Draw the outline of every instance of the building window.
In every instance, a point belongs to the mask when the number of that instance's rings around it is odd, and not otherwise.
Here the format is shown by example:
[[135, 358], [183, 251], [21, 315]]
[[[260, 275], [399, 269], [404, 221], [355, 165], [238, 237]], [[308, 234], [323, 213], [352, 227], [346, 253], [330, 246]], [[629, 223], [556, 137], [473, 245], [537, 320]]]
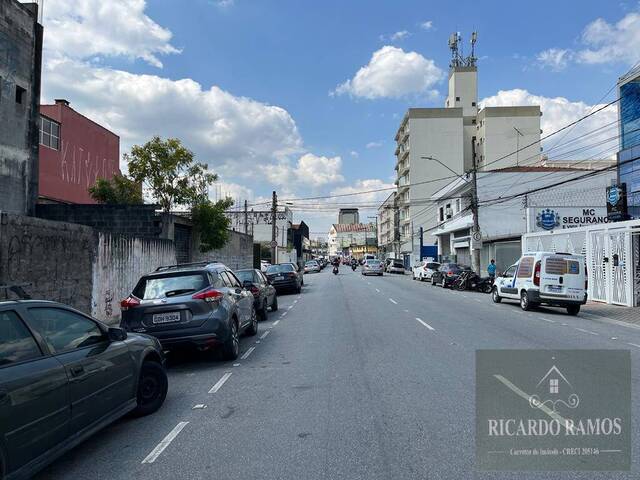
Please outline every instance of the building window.
[[476, 123], [476, 119], [472, 119], [472, 124], [475, 125]]
[[472, 106], [476, 106], [476, 102], [472, 102], [471, 106], [472, 104]]
[[558, 394], [559, 392], [559, 384], [558, 379], [550, 379], [549, 384], [550, 395], [551, 394]]
[[459, 213], [461, 209], [461, 201], [460, 199], [456, 199], [456, 213]]
[[43, 116], [40, 116], [40, 144], [59, 151], [60, 141], [60, 124], [54, 121]]
[[460, 101], [460, 97], [456, 97], [456, 101]]
[[26, 91], [25, 89], [17, 85], [16, 84], [15, 97], [15, 102], [19, 104], [23, 104]]
[[442, 222], [444, 221], [444, 207], [440, 207], [439, 210], [439, 221]]

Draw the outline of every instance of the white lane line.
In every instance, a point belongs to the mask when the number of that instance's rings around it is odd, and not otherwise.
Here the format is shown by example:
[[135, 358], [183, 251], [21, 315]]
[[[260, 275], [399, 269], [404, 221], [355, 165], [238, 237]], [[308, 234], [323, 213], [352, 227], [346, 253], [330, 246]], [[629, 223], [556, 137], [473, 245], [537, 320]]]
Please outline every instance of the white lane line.
[[289, 310], [293, 308], [293, 305], [291, 305], [287, 307], [287, 310]]
[[259, 336], [260, 340], [262, 340], [271, 332], [269, 330], [265, 331], [260, 337]]
[[404, 309], [404, 312], [407, 313], [410, 311], [408, 309]]
[[197, 404], [192, 407], [192, 410], [203, 409], [207, 408], [207, 405], [203, 404]]
[[299, 299], [301, 298], [301, 297], [300, 295], [295, 298]]
[[417, 317], [415, 319], [420, 323], [427, 328], [432, 331], [435, 331], [435, 329], [421, 319]]
[[296, 304], [298, 302], [297, 298], [293, 303], [294, 304]]
[[220, 379], [209, 391], [210, 394], [215, 393], [220, 389], [229, 378], [232, 374], [231, 372], [226, 372]]
[[553, 320], [542, 317], [538, 317], [538, 319], [551, 323], [557, 323]]
[[285, 316], [286, 316], [287, 312], [286, 311], [284, 312], [280, 315], [281, 318]]
[[635, 347], [640, 348], [640, 345], [634, 343], [628, 342], [627, 343], [627, 344]]
[[275, 323], [274, 321], [272, 326], [276, 326], [278, 324], [280, 320], [276, 320]]
[[397, 303], [394, 299], [390, 298], [389, 297], [389, 301], [393, 303], [393, 304], [397, 304]]
[[380, 290], [377, 288], [375, 289], [377, 293], [380, 293]]
[[240, 360], [244, 360], [248, 358], [250, 354], [254, 351], [256, 347], [255, 346], [251, 346], [240, 358], [242, 359]]
[[177, 436], [180, 432], [189, 422], [183, 422], [178, 423], [167, 436], [165, 436], [163, 440], [142, 460], [141, 464], [149, 463], [153, 463]]
[[585, 333], [598, 336], [599, 335], [598, 333], [583, 329], [576, 327], [574, 327], [575, 329], [584, 333]]
[[481, 300], [482, 299], [474, 298], [474, 300], [480, 303], [484, 302]]

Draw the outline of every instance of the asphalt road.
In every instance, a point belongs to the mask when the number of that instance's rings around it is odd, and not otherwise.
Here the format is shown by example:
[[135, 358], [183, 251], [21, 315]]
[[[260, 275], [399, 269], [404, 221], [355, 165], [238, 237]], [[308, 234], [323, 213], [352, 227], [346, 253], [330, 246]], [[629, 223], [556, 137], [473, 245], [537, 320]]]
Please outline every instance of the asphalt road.
[[[364, 479], [573, 478], [639, 478], [640, 464], [634, 457], [631, 473], [488, 473], [475, 470], [475, 353], [477, 349], [601, 349], [622, 348], [631, 350], [633, 405], [638, 405], [638, 374], [634, 369], [640, 358], [640, 330], [567, 315], [561, 310], [550, 309], [522, 312], [516, 303], [494, 305], [489, 295], [448, 291], [401, 276], [364, 277], [344, 267], [336, 277], [327, 267], [322, 273], [307, 275], [302, 295], [281, 295], [279, 311], [270, 313], [267, 321], [260, 323], [258, 336], [242, 340], [243, 358], [235, 362], [216, 361], [199, 355], [170, 355], [168, 397], [161, 411], [143, 419], [123, 419], [73, 450], [42, 472], [37, 479]], [[638, 416], [633, 419], [635, 432], [640, 432]], [[638, 441], [634, 438], [634, 452], [638, 452]]]

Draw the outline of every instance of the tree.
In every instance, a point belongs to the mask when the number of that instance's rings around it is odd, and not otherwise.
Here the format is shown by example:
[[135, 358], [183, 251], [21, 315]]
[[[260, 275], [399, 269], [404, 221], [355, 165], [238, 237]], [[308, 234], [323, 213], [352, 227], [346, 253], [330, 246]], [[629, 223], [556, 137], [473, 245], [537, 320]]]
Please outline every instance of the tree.
[[204, 204], [208, 201], [207, 190], [210, 185], [218, 179], [217, 175], [209, 172], [206, 164], [195, 162], [193, 152], [183, 146], [179, 139], [173, 138], [164, 140], [156, 136], [142, 146], [133, 146], [130, 154], [126, 154], [122, 157], [127, 161], [130, 175], [135, 181], [145, 185], [156, 200], [164, 212], [169, 212], [177, 205], [193, 206], [200, 203]]
[[233, 205], [233, 200], [229, 198], [215, 202], [215, 203], [208, 199], [202, 199], [192, 207], [192, 221], [198, 232], [200, 237], [200, 248], [201, 252], [222, 248], [227, 243], [229, 236], [228, 228], [231, 221], [225, 216], [225, 211]]
[[93, 186], [89, 187], [88, 191], [93, 200], [100, 203], [107, 204], [143, 204], [141, 184], [126, 176], [118, 174], [113, 177], [109, 180], [102, 178], [98, 178]]

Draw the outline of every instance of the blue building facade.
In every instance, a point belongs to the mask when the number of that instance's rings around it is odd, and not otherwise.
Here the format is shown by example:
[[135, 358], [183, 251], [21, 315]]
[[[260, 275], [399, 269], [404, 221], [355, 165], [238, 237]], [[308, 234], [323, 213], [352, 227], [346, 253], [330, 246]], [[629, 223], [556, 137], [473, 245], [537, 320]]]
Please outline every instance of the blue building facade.
[[618, 183], [626, 183], [629, 214], [635, 218], [640, 218], [640, 73], [632, 77], [623, 79], [619, 84], [619, 95], [620, 99], [619, 108], [620, 130], [620, 150], [617, 157], [618, 161]]

